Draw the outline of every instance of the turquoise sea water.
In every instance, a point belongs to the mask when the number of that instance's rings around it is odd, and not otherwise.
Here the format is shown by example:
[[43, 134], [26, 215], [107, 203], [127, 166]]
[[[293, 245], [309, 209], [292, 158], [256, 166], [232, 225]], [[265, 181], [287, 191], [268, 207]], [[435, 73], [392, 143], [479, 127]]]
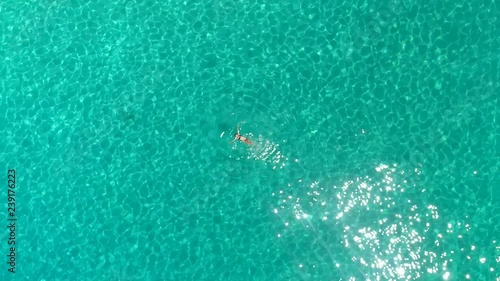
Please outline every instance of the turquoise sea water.
[[[247, 1], [122, 1], [5, 1], [0, 4], [0, 53], [1, 133], [0, 150], [5, 183], [8, 169], [17, 169], [17, 273], [7, 273], [8, 265], [2, 262], [2, 280], [392, 280], [500, 280], [500, 136], [499, 121], [500, 5], [492, 0], [448, 1], [432, 4], [422, 1]], [[254, 145], [230, 143], [237, 124]], [[6, 262], [8, 232], [4, 227], [0, 248]], [[6, 195], [0, 205], [6, 226]]]

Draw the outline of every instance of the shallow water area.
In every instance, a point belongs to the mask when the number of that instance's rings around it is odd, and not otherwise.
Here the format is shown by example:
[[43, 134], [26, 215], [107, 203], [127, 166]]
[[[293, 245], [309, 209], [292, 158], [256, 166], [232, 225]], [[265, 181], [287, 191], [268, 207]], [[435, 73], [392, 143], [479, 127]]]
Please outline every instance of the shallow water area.
[[[0, 108], [2, 139], [0, 147], [5, 171], [14, 167], [19, 175], [16, 189], [18, 260], [15, 276], [3, 268], [0, 280], [360, 280], [499, 280], [500, 244], [499, 112], [500, 48], [497, 2], [480, 0], [439, 3], [418, 3], [414, 1], [368, 2], [257, 1], [252, 3], [224, 1], [114, 1], [28, 3], [1, 2], [0, 55], [5, 63], [0, 66]], [[253, 145], [233, 140], [238, 126]], [[6, 231], [0, 240], [2, 254], [8, 254]]]

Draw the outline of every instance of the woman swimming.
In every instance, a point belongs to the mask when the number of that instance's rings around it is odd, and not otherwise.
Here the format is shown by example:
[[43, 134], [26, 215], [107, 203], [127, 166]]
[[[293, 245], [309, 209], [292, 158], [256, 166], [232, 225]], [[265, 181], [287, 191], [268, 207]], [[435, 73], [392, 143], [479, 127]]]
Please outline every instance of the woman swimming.
[[252, 144], [252, 143], [249, 139], [245, 137], [240, 134], [240, 128], [238, 124], [237, 127], [237, 132], [234, 136], [235, 138], [229, 143], [232, 143], [237, 140], [239, 140], [247, 144], [248, 145]]

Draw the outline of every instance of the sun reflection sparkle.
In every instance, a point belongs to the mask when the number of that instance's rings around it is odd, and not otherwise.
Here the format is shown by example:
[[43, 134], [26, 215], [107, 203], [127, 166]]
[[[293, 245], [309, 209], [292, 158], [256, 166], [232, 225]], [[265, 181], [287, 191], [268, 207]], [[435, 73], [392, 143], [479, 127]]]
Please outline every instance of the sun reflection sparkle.
[[[381, 164], [375, 168], [376, 174], [372, 176], [356, 177], [352, 180], [346, 180], [337, 185], [332, 184], [329, 188], [319, 180], [298, 180], [299, 187], [292, 186], [272, 195], [278, 197], [280, 206], [273, 209], [274, 213], [284, 220], [287, 229], [308, 229], [315, 239], [313, 245], [319, 245], [329, 253], [324, 256], [320, 256], [322, 260], [330, 258], [337, 267], [344, 267], [344, 263], [340, 264], [332, 253], [344, 251], [352, 264], [360, 267], [361, 273], [365, 267], [369, 269], [362, 280], [415, 280], [427, 273], [450, 279], [455, 277], [450, 275], [449, 268], [456, 265], [454, 260], [459, 260], [454, 251], [440, 251], [450, 236], [462, 238], [464, 233], [472, 227], [466, 222], [450, 222], [442, 224], [437, 206], [432, 204], [424, 204], [414, 197], [405, 194], [411, 192], [421, 194], [425, 189], [418, 189], [400, 177], [421, 171], [399, 171], [397, 166]], [[334, 233], [339, 232], [338, 240], [325, 238], [324, 233]], [[484, 265], [488, 260], [484, 257], [472, 257]], [[315, 265], [300, 264], [305, 268], [316, 267]], [[352, 281], [360, 278], [344, 276]], [[471, 256], [461, 255], [470, 261]], [[474, 251], [475, 245], [470, 250]], [[278, 237], [284, 237], [280, 233]]]

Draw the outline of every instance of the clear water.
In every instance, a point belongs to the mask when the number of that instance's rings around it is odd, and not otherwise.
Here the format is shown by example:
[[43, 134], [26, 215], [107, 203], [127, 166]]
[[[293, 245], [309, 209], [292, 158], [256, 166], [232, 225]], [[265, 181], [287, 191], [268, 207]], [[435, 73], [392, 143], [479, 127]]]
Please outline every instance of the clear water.
[[[499, 101], [500, 8], [494, 0], [448, 1], [433, 5], [422, 1], [208, 1], [7, 1], [0, 3], [0, 81], [2, 128], [1, 154], [3, 170], [18, 169], [18, 262], [16, 275], [8, 273], [6, 263], [2, 267], [2, 280], [455, 280], [500, 280]], [[229, 143], [240, 121], [242, 134], [250, 138], [255, 144]], [[7, 231], [2, 231], [2, 255], [7, 255]]]

